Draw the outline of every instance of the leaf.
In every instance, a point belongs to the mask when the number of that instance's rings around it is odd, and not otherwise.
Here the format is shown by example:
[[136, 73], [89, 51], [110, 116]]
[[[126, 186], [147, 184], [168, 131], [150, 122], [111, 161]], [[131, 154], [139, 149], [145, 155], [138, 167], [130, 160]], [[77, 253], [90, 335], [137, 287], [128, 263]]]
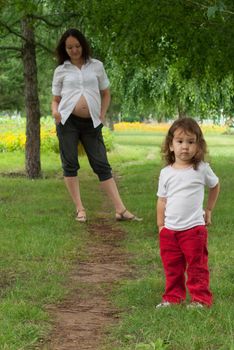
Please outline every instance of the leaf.
[[215, 17], [216, 13], [219, 9], [217, 5], [212, 6], [208, 7], [207, 13], [208, 19], [210, 19], [214, 17]]
[[150, 350], [153, 348], [148, 344], [142, 343], [138, 343], [140, 344], [137, 344], [135, 349], [138, 350]]

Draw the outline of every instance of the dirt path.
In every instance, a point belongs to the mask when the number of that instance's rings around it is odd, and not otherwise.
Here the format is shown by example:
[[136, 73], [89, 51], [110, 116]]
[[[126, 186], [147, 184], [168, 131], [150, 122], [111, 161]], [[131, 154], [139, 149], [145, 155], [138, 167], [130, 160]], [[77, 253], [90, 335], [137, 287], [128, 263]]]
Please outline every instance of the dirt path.
[[118, 315], [119, 311], [115, 309], [109, 300], [109, 296], [114, 284], [121, 280], [129, 278], [133, 272], [128, 263], [128, 258], [119, 245], [124, 237], [124, 233], [118, 227], [103, 219], [95, 224], [88, 224], [88, 230], [90, 235], [89, 256], [88, 260], [78, 264], [71, 276], [71, 284], [78, 287], [73, 289], [72, 294], [59, 305], [49, 308], [49, 312], [54, 320], [54, 327], [49, 339], [40, 349], [43, 350], [86, 350], [90, 349], [95, 350], [100, 349], [106, 334], [108, 326], [112, 325], [118, 321]]

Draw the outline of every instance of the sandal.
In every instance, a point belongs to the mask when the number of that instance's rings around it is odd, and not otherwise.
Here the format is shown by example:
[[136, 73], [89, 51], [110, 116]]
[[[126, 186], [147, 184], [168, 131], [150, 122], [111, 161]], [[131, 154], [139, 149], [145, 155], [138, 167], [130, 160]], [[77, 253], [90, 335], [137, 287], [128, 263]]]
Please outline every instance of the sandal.
[[85, 209], [80, 209], [82, 210], [77, 210], [76, 217], [75, 219], [80, 222], [85, 222], [87, 221]]
[[133, 215], [129, 217], [130, 216], [126, 216], [124, 215], [127, 211], [127, 209], [124, 210], [120, 213], [116, 213], [116, 221], [140, 221], [144, 220], [141, 218], [136, 217], [138, 216]]

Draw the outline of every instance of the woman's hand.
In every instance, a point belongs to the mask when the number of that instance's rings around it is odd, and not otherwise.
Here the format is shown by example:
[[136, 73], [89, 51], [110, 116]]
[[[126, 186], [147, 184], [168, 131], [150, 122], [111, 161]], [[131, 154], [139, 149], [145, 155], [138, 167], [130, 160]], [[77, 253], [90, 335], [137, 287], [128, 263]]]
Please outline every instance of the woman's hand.
[[61, 119], [61, 114], [58, 112], [57, 112], [53, 114], [53, 118], [55, 119], [55, 123], [58, 125], [61, 121], [62, 117]]
[[111, 97], [109, 88], [107, 88], [105, 89], [100, 91], [101, 95], [101, 112], [99, 118], [102, 123], [106, 122], [105, 121], [105, 116], [110, 103]]
[[105, 122], [105, 116], [104, 115], [100, 115], [100, 117], [99, 118], [103, 125]]
[[58, 111], [58, 107], [61, 100], [61, 96], [53, 96], [51, 105], [52, 115], [55, 120], [55, 123], [58, 125], [60, 123], [62, 118], [60, 113]]

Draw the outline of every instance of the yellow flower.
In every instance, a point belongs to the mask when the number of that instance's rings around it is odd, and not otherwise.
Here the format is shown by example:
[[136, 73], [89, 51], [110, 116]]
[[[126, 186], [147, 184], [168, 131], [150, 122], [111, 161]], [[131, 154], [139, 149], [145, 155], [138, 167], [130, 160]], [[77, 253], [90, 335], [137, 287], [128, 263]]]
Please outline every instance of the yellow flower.
[[[155, 132], [166, 133], [171, 125], [171, 123], [150, 123], [130, 122], [119, 122], [121, 123], [116, 123], [114, 126], [114, 130], [117, 131], [138, 131], [145, 132], [143, 131], [151, 132]], [[200, 124], [201, 128], [204, 133], [207, 132], [223, 133], [227, 131], [227, 126]]]

